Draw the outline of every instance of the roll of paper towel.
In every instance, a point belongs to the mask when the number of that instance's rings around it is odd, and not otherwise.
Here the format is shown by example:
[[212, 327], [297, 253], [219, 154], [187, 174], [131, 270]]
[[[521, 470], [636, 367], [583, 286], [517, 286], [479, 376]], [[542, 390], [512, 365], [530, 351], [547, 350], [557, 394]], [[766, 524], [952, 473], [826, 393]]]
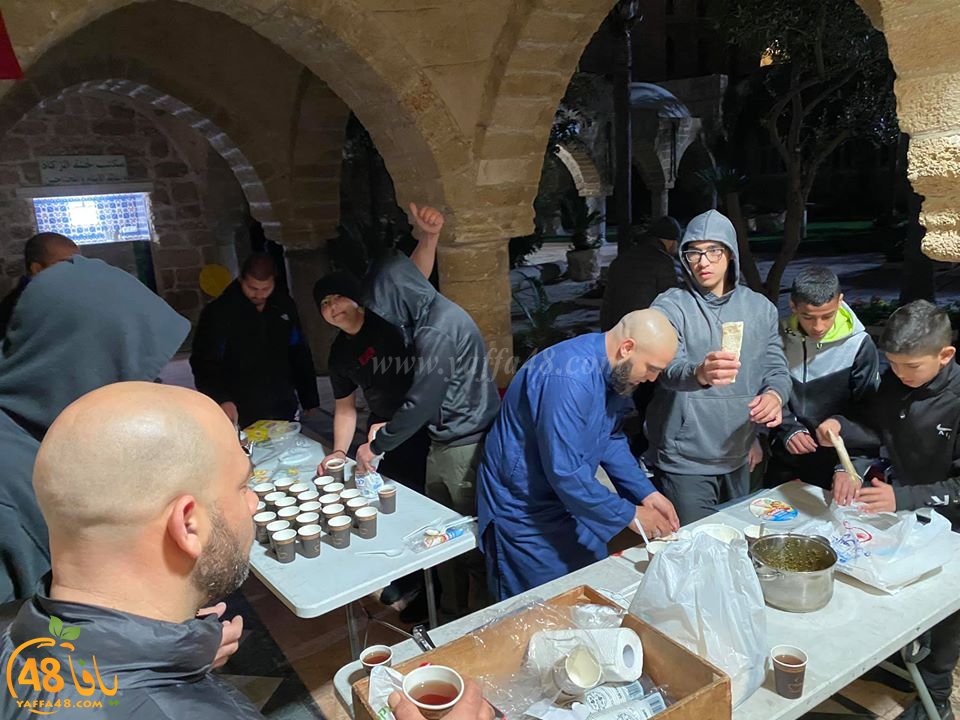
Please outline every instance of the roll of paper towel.
[[533, 635], [528, 646], [527, 664], [543, 673], [551, 670], [562, 657], [566, 656], [578, 646], [583, 645], [596, 656], [603, 668], [602, 682], [631, 682], [637, 680], [642, 673], [643, 659], [642, 643], [636, 632], [628, 628], [614, 628], [612, 629], [582, 630], [577, 629], [542, 631]]

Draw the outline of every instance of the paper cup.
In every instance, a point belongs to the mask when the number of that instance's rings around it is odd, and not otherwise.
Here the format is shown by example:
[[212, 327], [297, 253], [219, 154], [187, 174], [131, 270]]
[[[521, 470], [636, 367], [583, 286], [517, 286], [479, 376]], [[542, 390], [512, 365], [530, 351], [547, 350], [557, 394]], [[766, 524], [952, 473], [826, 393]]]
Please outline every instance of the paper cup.
[[369, 501], [365, 498], [361, 497], [355, 497], [350, 499], [345, 504], [349, 515], [355, 517], [358, 510], [369, 505]]
[[286, 496], [275, 501], [274, 505], [278, 511], [283, 508], [292, 506], [296, 505], [297, 501], [295, 497]]
[[258, 513], [267, 511], [267, 506], [265, 502], [261, 500], [257, 503], [256, 511], [255, 514]]
[[333, 547], [339, 549], [343, 549], [349, 546], [352, 529], [352, 522], [350, 518], [344, 515], [339, 515], [332, 518], [328, 521], [328, 526], [330, 533], [330, 542]]
[[276, 520], [266, 525], [268, 536], [272, 538], [273, 534], [282, 530], [290, 529], [291, 523], [285, 520]]
[[339, 496], [339, 493], [343, 491], [345, 488], [344, 484], [340, 482], [330, 482], [322, 487], [321, 489], [324, 494], [335, 494]]
[[319, 525], [320, 519], [319, 513], [315, 512], [305, 512], [296, 516], [295, 521], [297, 527], [301, 528], [305, 526]]
[[334, 478], [328, 475], [319, 475], [313, 479], [313, 483], [316, 489], [322, 493], [325, 486], [337, 482]]
[[298, 503], [301, 504], [308, 502], [316, 501], [320, 498], [320, 493], [315, 490], [309, 490], [298, 494], [296, 496]]
[[305, 513], [314, 512], [319, 514], [323, 506], [317, 501], [312, 501], [310, 502], [304, 502], [299, 505], [301, 512]]
[[263, 499], [267, 504], [270, 509], [276, 509], [276, 504], [278, 501], [287, 497], [286, 493], [279, 491], [275, 491], [267, 494]]
[[339, 494], [342, 503], [348, 503], [352, 499], [360, 497], [362, 494], [360, 490], [355, 488], [351, 488], [342, 490]]
[[439, 665], [426, 665], [414, 669], [404, 677], [402, 688], [404, 695], [416, 705], [426, 720], [437, 720], [451, 710], [462, 697], [464, 689], [463, 678], [452, 668]]
[[321, 505], [321, 506], [325, 506], [335, 504], [340, 504], [340, 499], [339, 494], [335, 493], [328, 493], [319, 496], [318, 501]]
[[786, 699], [796, 699], [802, 695], [807, 661], [807, 654], [802, 650], [794, 646], [782, 645], [772, 648], [771, 653], [774, 667], [775, 683], [777, 693]]
[[262, 501], [269, 494], [277, 491], [275, 484], [267, 482], [262, 482], [254, 485], [252, 489], [257, 495]]
[[277, 513], [270, 511], [264, 511], [254, 515], [254, 520], [256, 527], [256, 537], [259, 542], [264, 545], [269, 545], [270, 536], [267, 528], [269, 524], [277, 520]]
[[391, 666], [392, 662], [392, 649], [386, 645], [373, 645], [363, 650], [360, 655], [360, 661], [368, 675], [373, 667], [378, 666]]
[[322, 546], [321, 537], [321, 527], [315, 523], [302, 526], [298, 531], [300, 551], [303, 556], [309, 558], [314, 558], [320, 555]]
[[346, 516], [346, 510], [344, 505], [338, 503], [335, 504], [323, 506], [321, 513], [324, 520], [328, 525], [333, 518], [341, 516]]
[[288, 489], [296, 482], [293, 478], [288, 477], [284, 477], [274, 481], [274, 484], [278, 490], [290, 493]]
[[383, 485], [378, 492], [380, 512], [384, 514], [390, 514], [396, 511], [396, 486], [390, 483]]
[[290, 528], [274, 532], [271, 536], [271, 543], [277, 560], [282, 563], [289, 563], [295, 560], [297, 532]]
[[602, 674], [602, 667], [594, 654], [583, 645], [579, 645], [565, 657], [560, 660], [554, 667], [553, 678], [556, 685], [564, 694], [576, 697], [595, 687], [601, 682]]
[[289, 522], [292, 524], [294, 520], [301, 512], [299, 506], [292, 506], [283, 508], [277, 511], [277, 518], [280, 520], [284, 520]]
[[314, 489], [309, 483], [298, 482], [291, 485], [287, 491], [289, 495], [295, 496], [303, 492]]
[[345, 461], [340, 459], [332, 459], [326, 463], [326, 472], [335, 479], [336, 482], [344, 482], [344, 477]]
[[377, 536], [377, 518], [378, 512], [375, 507], [365, 506], [358, 509], [355, 514], [357, 530], [357, 534], [364, 539], [371, 539]]

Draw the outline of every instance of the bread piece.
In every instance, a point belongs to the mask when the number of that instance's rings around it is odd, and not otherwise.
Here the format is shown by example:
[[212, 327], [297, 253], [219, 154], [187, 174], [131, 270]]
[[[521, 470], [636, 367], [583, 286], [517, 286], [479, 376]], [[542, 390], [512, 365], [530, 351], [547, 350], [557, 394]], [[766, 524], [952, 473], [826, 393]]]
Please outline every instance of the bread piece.
[[734, 353], [739, 360], [742, 344], [744, 323], [741, 320], [736, 322], [726, 322], [722, 323], [722, 334], [721, 351]]

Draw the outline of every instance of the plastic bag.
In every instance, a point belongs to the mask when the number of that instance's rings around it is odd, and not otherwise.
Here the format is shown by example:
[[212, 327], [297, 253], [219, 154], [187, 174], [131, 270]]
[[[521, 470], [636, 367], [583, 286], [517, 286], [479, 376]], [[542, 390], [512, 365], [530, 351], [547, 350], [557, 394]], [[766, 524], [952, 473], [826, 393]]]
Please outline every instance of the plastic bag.
[[763, 684], [767, 655], [766, 616], [761, 588], [744, 540], [734, 540], [730, 545], [705, 534], [697, 534], [690, 539], [671, 542], [652, 558], [630, 607], [630, 611], [668, 636], [711, 662], [730, 676], [732, 684], [732, 700], [735, 708]]
[[377, 499], [379, 491], [385, 483], [382, 477], [378, 472], [368, 472], [370, 473], [358, 474], [354, 477], [357, 489], [360, 490], [362, 496], [368, 499]]
[[948, 562], [952, 556], [950, 544], [945, 542], [951, 529], [950, 522], [937, 512], [929, 510], [929, 522], [923, 522], [915, 511], [874, 515], [864, 515], [854, 507], [832, 506], [829, 520], [812, 520], [794, 529], [797, 534], [816, 534], [827, 538], [838, 556], [837, 570], [871, 586], [892, 594]]
[[368, 701], [374, 713], [374, 717], [380, 720], [392, 720], [394, 716], [388, 705], [388, 699], [394, 690], [402, 692], [403, 680], [403, 675], [389, 666], [376, 666], [371, 669], [368, 696]]

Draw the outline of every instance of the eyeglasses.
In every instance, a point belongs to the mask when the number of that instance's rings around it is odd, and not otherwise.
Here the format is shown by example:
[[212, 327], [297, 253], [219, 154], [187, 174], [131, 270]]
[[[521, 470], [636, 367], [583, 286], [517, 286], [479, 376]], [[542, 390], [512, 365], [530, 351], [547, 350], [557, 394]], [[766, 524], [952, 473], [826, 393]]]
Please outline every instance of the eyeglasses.
[[700, 250], [685, 250], [683, 254], [688, 263], [694, 266], [699, 264], [703, 256], [706, 256], [708, 260], [711, 264], [716, 263], [723, 257], [725, 248], [716, 246], [702, 251]]
[[252, 456], [253, 443], [238, 426], [237, 429], [238, 437], [238, 441], [243, 452], [248, 457]]

